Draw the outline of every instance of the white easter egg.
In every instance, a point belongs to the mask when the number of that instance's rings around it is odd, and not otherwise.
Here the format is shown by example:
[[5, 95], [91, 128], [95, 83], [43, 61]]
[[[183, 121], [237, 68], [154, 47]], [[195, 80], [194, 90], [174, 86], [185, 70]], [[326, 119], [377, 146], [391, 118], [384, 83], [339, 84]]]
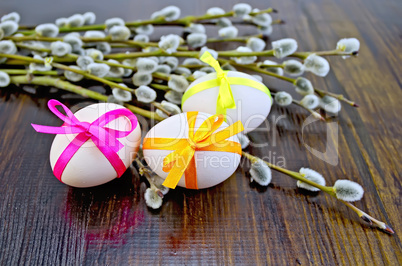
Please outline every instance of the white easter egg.
[[[100, 185], [110, 181], [117, 177], [117, 173], [111, 164], [105, 156], [94, 143], [90, 138], [80, 147], [67, 164], [61, 176], [61, 182], [74, 187], [90, 187]], [[117, 140], [125, 146], [117, 153], [127, 169], [134, 159], [137, 153], [141, 140], [141, 130], [138, 122], [136, 127], [130, 134]], [[124, 108], [123, 106], [111, 103], [101, 103], [90, 105], [77, 111], [74, 115], [79, 121], [92, 123], [102, 115], [112, 110]], [[78, 134], [58, 134], [53, 141], [50, 152], [50, 163], [53, 171], [57, 161], [62, 153], [74, 138]], [[123, 131], [128, 130], [132, 127], [129, 119], [125, 117], [120, 117], [109, 122], [105, 127]]]
[[[234, 173], [240, 163], [241, 155], [236, 153], [221, 151], [204, 151], [196, 150], [194, 155], [198, 188], [201, 189], [214, 186], [224, 181]], [[181, 113], [168, 118], [154, 126], [146, 135], [144, 139], [160, 138], [167, 138], [174, 139], [172, 143], [179, 139], [187, 139], [189, 130], [186, 113]], [[143, 151], [144, 157], [149, 167], [158, 175], [165, 180], [169, 173], [163, 170], [163, 159], [174, 150], [170, 149], [147, 149], [143, 146]], [[194, 127], [194, 133], [198, 129], [205, 120], [212, 115], [206, 113], [198, 112]], [[185, 187], [185, 173], [178, 182], [178, 186]], [[223, 121], [222, 125], [214, 132], [218, 132], [229, 126]], [[238, 143], [239, 143], [237, 136], [233, 136], [226, 139]]]
[[[244, 129], [244, 133], [250, 132], [259, 126], [263, 122], [264, 122], [270, 111], [272, 104], [272, 99], [269, 94], [251, 86], [232, 84], [230, 86], [236, 106], [236, 109], [227, 109], [227, 122], [231, 124], [239, 120], [243, 123]], [[194, 82], [189, 85], [183, 97], [182, 108], [183, 112], [194, 111], [199, 111], [212, 114], [216, 114], [216, 107], [219, 91], [219, 86], [217, 86], [200, 91], [192, 95], [192, 89], [195, 85], [218, 78], [216, 72], [213, 72], [195, 80]], [[234, 71], [227, 71], [227, 77], [238, 77], [248, 79], [253, 82], [257, 82], [269, 92], [265, 85], [252, 76], [245, 73]], [[191, 95], [187, 99], [186, 94]]]

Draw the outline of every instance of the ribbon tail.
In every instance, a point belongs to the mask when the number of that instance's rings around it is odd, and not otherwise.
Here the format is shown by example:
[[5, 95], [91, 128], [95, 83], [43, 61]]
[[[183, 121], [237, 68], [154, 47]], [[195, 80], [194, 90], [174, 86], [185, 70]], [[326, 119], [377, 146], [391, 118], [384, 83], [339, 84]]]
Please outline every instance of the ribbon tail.
[[183, 151], [178, 159], [176, 160], [171, 168], [167, 177], [162, 185], [169, 188], [174, 189], [177, 185], [184, 173], [194, 155], [195, 151], [195, 150], [190, 147], [186, 147]]
[[226, 116], [226, 113], [227, 109], [235, 109], [236, 107], [235, 101], [228, 81], [226, 78], [222, 78], [220, 85], [218, 98], [217, 100], [216, 113], [218, 114], [222, 114]]
[[190, 161], [184, 173], [185, 177], [185, 184], [186, 188], [191, 189], [198, 189], [198, 184], [197, 179], [196, 168], [195, 157], [193, 156]]

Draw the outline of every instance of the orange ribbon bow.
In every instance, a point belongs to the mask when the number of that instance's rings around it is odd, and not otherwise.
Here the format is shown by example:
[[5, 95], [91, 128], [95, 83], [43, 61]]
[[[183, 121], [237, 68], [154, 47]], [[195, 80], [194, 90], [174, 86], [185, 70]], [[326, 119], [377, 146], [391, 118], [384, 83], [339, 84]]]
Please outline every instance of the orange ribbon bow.
[[224, 123], [224, 115], [214, 115], [205, 120], [199, 128], [194, 133], [194, 127], [198, 112], [186, 112], [189, 129], [188, 138], [181, 139], [167, 138], [144, 138], [143, 149], [174, 150], [164, 158], [163, 165], [163, 171], [170, 172], [162, 185], [171, 188], [176, 187], [183, 174], [185, 175], [186, 188], [198, 189], [195, 159], [194, 158], [195, 151], [216, 151], [237, 153], [241, 156], [241, 145], [237, 142], [227, 140], [227, 138], [235, 135], [244, 130], [242, 123], [239, 121], [218, 132], [214, 132]]

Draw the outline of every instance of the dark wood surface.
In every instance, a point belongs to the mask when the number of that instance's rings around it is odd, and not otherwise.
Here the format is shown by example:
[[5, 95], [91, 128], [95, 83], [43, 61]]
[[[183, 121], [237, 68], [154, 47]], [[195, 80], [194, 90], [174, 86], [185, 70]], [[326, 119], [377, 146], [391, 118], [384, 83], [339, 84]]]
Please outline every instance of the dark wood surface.
[[[53, 175], [49, 163], [49, 151], [53, 136], [34, 132], [29, 123], [58, 125], [59, 121], [46, 107], [47, 99], [61, 95], [50, 96], [47, 88], [39, 88], [37, 94], [33, 95], [13, 86], [0, 91], [0, 265], [99, 265], [153, 264], [344, 265], [402, 265], [401, 178], [401, 120], [402, 2], [398, 0], [328, 0], [306, 1], [286, 0], [262, 1], [249, 1], [254, 7], [265, 8], [271, 6], [280, 11], [275, 17], [284, 19], [288, 24], [275, 27], [271, 39], [290, 37], [298, 39], [300, 51], [333, 49], [341, 37], [357, 37], [361, 42], [360, 56], [345, 61], [337, 57], [330, 58], [331, 71], [325, 79], [307, 75], [317, 87], [343, 94], [359, 103], [360, 109], [344, 105], [340, 114], [327, 125], [316, 122], [301, 130], [307, 113], [297, 107], [283, 108], [274, 107], [268, 119], [270, 130], [250, 133], [253, 143], [269, 143], [263, 147], [252, 146], [247, 150], [255, 155], [269, 157], [272, 163], [283, 162], [288, 169], [297, 170], [301, 167], [313, 168], [322, 173], [329, 184], [344, 178], [359, 182], [365, 189], [365, 196], [355, 205], [392, 226], [396, 233], [390, 236], [366, 224], [347, 208], [326, 195], [307, 193], [295, 188], [295, 181], [282, 174], [274, 173], [272, 184], [263, 189], [250, 183], [246, 163], [227, 181], [213, 188], [197, 191], [178, 189], [169, 193], [161, 210], [152, 212], [145, 205], [143, 196], [146, 186], [135, 170], [127, 171], [123, 177], [100, 187], [85, 189], [72, 188], [60, 183]], [[66, 2], [16, 0], [0, 2], [0, 14], [17, 11], [22, 15], [22, 24], [35, 24], [54, 21], [57, 17], [90, 10], [96, 12], [99, 23], [110, 17], [118, 16], [128, 20], [145, 19], [154, 11], [168, 5], [163, 1], [70, 1]], [[339, 131], [338, 146], [339, 160], [337, 165], [331, 165], [317, 158], [305, 149], [304, 143], [323, 152], [327, 139], [327, 129], [334, 133], [337, 125]], [[215, 4], [229, 10], [237, 1], [209, 1], [168, 1], [181, 7], [183, 15], [199, 14]], [[267, 86], [290, 88], [287, 84], [266, 78]], [[59, 98], [71, 107], [77, 101]], [[253, 30], [244, 27], [242, 34], [253, 34]], [[163, 29], [156, 32], [156, 36], [165, 32], [178, 30]], [[223, 44], [217, 48], [225, 49], [229, 48]]]

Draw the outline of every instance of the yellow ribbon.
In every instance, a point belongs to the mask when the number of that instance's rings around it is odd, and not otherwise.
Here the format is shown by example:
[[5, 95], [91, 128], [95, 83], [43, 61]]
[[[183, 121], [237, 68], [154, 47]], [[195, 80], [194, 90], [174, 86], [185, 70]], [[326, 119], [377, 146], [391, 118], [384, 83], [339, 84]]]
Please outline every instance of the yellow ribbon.
[[226, 117], [226, 109], [235, 109], [236, 107], [235, 101], [232, 93], [230, 85], [242, 85], [254, 88], [263, 92], [268, 95], [271, 99], [271, 105], [272, 103], [272, 98], [270, 92], [266, 86], [260, 82], [248, 78], [236, 77], [227, 77], [227, 71], [223, 71], [220, 66], [218, 61], [214, 59], [212, 55], [208, 52], [204, 52], [200, 59], [202, 61], [208, 64], [216, 70], [217, 74], [217, 78], [199, 83], [191, 87], [184, 94], [182, 100], [182, 106], [187, 99], [197, 93], [204, 90], [219, 86], [219, 92], [217, 100], [216, 109], [216, 114], [222, 114]]
[[239, 143], [226, 140], [228, 138], [235, 135], [244, 130], [242, 123], [239, 121], [218, 132], [215, 132], [222, 124], [224, 120], [224, 115], [214, 115], [205, 120], [199, 128], [194, 133], [194, 127], [198, 112], [187, 112], [187, 122], [189, 126], [188, 139], [156, 138], [144, 138], [143, 149], [152, 149], [175, 150], [164, 158], [163, 165], [163, 171], [170, 172], [162, 185], [171, 188], [175, 188], [184, 173], [187, 188], [198, 189], [197, 181], [196, 168], [194, 156], [196, 150], [205, 151], [213, 151], [232, 152], [241, 155], [241, 147]]
[[220, 66], [218, 61], [214, 59], [214, 57], [208, 52], [204, 52], [200, 59], [202, 61], [208, 64], [216, 70], [219, 87], [219, 92], [217, 100], [216, 114], [221, 114], [226, 115], [226, 109], [235, 109], [236, 107], [235, 101], [230, 87], [230, 83], [227, 77], [227, 72], [223, 71]]

